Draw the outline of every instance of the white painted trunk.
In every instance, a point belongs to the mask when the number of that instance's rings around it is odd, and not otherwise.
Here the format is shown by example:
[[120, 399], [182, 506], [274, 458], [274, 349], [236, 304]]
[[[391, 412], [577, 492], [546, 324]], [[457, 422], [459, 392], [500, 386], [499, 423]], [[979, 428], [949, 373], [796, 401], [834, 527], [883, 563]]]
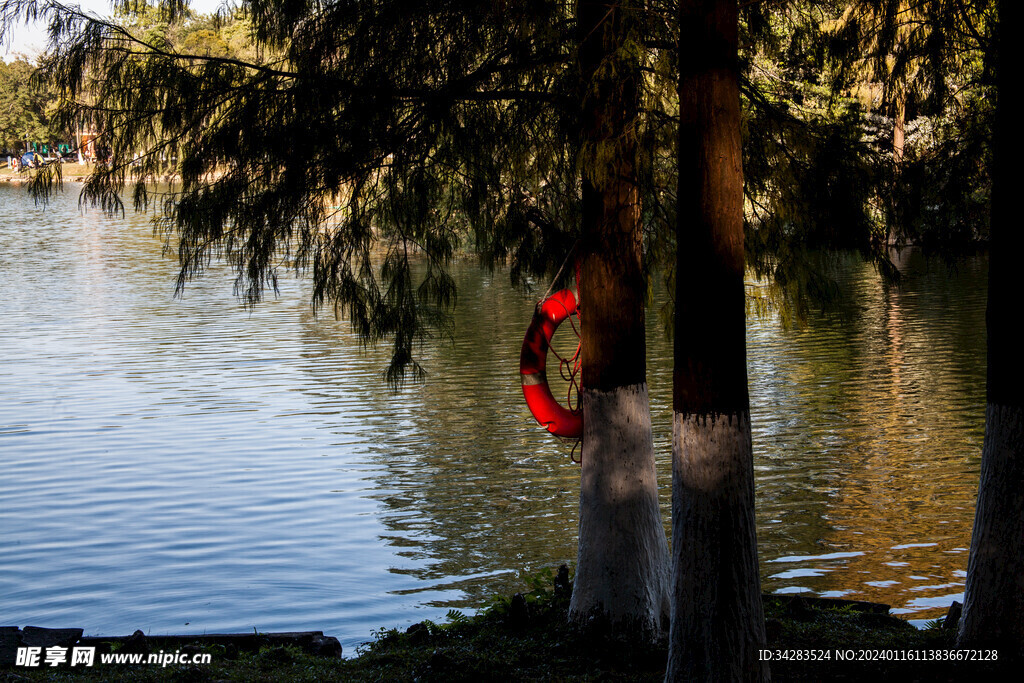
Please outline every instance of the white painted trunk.
[[[966, 646], [988, 644], [1024, 652], [1024, 407], [989, 404], [986, 411], [986, 425], [978, 496], [970, 552], [963, 610], [958, 632], [958, 642]], [[1015, 653], [1000, 651], [1001, 656]]]
[[706, 417], [675, 413], [673, 435], [673, 605], [666, 681], [766, 681], [769, 677], [767, 664], [758, 661], [758, 651], [765, 643], [764, 621], [757, 562], [751, 434], [748, 414]]
[[609, 391], [583, 390], [584, 421], [579, 526], [579, 550], [569, 618], [583, 626], [598, 621], [615, 626], [617, 631], [635, 631], [650, 638], [660, 634], [668, 617], [668, 548], [659, 508], [647, 384], [643, 383]]

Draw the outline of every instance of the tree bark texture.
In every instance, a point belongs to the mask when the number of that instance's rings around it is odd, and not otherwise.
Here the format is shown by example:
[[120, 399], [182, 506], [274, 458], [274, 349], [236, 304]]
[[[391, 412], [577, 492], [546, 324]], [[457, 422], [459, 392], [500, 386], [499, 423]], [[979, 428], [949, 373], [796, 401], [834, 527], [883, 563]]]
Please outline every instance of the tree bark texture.
[[1020, 22], [1021, 3], [1002, 0], [998, 4], [999, 18], [996, 43], [997, 94], [993, 148], [993, 182], [990, 231], [987, 325], [987, 407], [980, 480], [968, 566], [964, 606], [958, 632], [958, 643], [968, 646], [986, 644], [1000, 648], [1000, 656], [1024, 656], [1024, 364], [1021, 359], [1019, 286], [1016, 263], [1024, 252], [1024, 231], [1013, 196], [1013, 165], [1020, 161], [1022, 135], [1019, 122], [1009, 119], [1020, 107], [1019, 72], [1011, 55], [1010, 36]]
[[680, 8], [680, 119], [674, 381], [672, 613], [666, 681], [765, 681], [769, 676], [767, 665], [758, 661], [758, 649], [764, 646], [765, 638], [756, 548], [753, 466], [745, 357], [743, 198], [737, 53], [738, 24], [736, 0], [682, 0]]
[[764, 647], [765, 638], [756, 549], [751, 435], [749, 417], [746, 413], [712, 416], [686, 415], [675, 412], [673, 429], [673, 568], [672, 617], [667, 681], [761, 681], [769, 679], [767, 665], [758, 661], [758, 649]]
[[669, 612], [668, 593], [669, 568], [667, 543], [659, 510], [647, 386], [638, 384], [609, 390], [592, 389], [583, 392], [584, 432], [580, 507], [579, 552], [569, 616], [581, 624], [602, 629], [610, 626], [613, 632], [629, 638], [653, 639], [662, 631]]
[[964, 605], [958, 631], [958, 643], [963, 646], [989, 646], [998, 648], [1002, 657], [1024, 655], [1024, 546], [1024, 454], [1024, 407], [1000, 405], [989, 402], [986, 409], [986, 426], [978, 497], [968, 565]]
[[572, 621], [649, 639], [658, 636], [667, 617], [668, 548], [658, 506], [654, 455], [646, 380], [644, 306], [646, 283], [641, 264], [642, 235], [637, 170], [636, 126], [639, 103], [639, 63], [631, 63], [622, 45], [632, 38], [637, 8], [626, 2], [579, 1], [577, 6], [580, 35], [583, 210], [580, 288], [584, 430], [582, 449], [579, 550], [570, 614]]

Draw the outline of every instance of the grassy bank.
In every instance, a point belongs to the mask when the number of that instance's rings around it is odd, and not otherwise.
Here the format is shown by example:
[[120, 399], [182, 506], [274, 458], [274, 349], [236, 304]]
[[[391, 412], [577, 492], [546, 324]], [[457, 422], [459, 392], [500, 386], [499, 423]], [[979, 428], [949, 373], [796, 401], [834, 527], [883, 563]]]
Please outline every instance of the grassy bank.
[[[478, 616], [468, 617], [452, 611], [446, 624], [425, 622], [411, 626], [406, 632], [382, 631], [353, 658], [344, 660], [312, 655], [291, 647], [266, 647], [254, 652], [237, 652], [219, 645], [205, 648], [213, 662], [200, 666], [96, 666], [75, 671], [16, 668], [0, 673], [0, 681], [43, 680], [164, 681], [661, 681], [667, 652], [664, 645], [639, 648], [567, 627], [568, 591], [548, 589], [547, 577], [529, 592], [514, 599], [498, 599]], [[963, 681], [1000, 676], [1007, 661], [908, 661], [953, 648], [953, 630], [941, 628], [920, 630], [871, 606], [767, 596], [765, 605], [772, 674], [775, 681]], [[856, 659], [877, 651], [890, 661], [868, 661]], [[817, 651], [818, 661], [807, 661], [805, 651]], [[150, 648], [160, 647], [158, 638], [150, 638]]]

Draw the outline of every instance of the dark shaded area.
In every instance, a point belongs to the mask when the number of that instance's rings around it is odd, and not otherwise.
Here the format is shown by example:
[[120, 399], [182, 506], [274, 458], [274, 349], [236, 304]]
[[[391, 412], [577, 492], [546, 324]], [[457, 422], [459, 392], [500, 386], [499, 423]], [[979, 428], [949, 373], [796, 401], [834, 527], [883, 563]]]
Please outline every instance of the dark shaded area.
[[[110, 666], [76, 670], [20, 669], [8, 672], [6, 680], [192, 681], [197, 680], [264, 681], [487, 681], [491, 680], [584, 681], [662, 681], [667, 652], [664, 642], [648, 647], [591, 631], [585, 634], [567, 625], [569, 596], [561, 570], [549, 590], [550, 573], [533, 581], [530, 592], [497, 598], [483, 614], [470, 618], [453, 611], [446, 625], [423, 620], [403, 631], [383, 631], [356, 659], [317, 656], [302, 645], [310, 634], [244, 635], [247, 644], [234, 650], [190, 636], [192, 651], [213, 654], [210, 666]], [[935, 659], [953, 651], [954, 630], [944, 627], [921, 631], [888, 613], [888, 606], [874, 603], [783, 595], [764, 595], [773, 681], [951, 681], [1002, 680], [1017, 664], [1003, 656], [994, 661], [952, 661]], [[147, 638], [152, 646], [179, 647], [176, 637]], [[297, 637], [303, 642], [283, 643], [273, 638]], [[798, 653], [815, 652], [814, 659]]]

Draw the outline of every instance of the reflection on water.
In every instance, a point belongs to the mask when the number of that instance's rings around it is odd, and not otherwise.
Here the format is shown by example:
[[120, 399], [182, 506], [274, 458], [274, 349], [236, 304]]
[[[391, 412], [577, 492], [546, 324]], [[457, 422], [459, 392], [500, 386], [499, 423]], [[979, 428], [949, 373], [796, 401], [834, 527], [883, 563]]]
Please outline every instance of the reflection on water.
[[[311, 316], [306, 288], [284, 278], [281, 295], [248, 312], [230, 297], [232, 275], [216, 267], [177, 300], [171, 298], [175, 268], [143, 219], [111, 220], [77, 209], [73, 192], [40, 210], [18, 188], [0, 187], [0, 392], [0, 461], [4, 474], [0, 498], [0, 622], [81, 627], [94, 634], [224, 631], [321, 629], [339, 636], [349, 651], [375, 628], [440, 617], [450, 607], [477, 607], [490, 593], [521, 588], [521, 573], [575, 559], [578, 475], [566, 446], [535, 425], [521, 400], [517, 369], [519, 345], [531, 312], [531, 300], [468, 261], [455, 267], [460, 288], [456, 338], [423, 349], [430, 375], [425, 383], [389, 393], [381, 379], [388, 349], [363, 351], [345, 322]], [[888, 602], [913, 618], [933, 618], [962, 591], [983, 427], [984, 261], [967, 261], [952, 276], [944, 265], [908, 255], [902, 289], [884, 288], [869, 267], [852, 260], [844, 271], [858, 307], [842, 320], [815, 320], [808, 329], [784, 331], [773, 321], [750, 321], [748, 337], [762, 577], [766, 591], [800, 591]], [[669, 512], [670, 346], [651, 323], [650, 379], [666, 526]]]
[[806, 331], [779, 333], [769, 325], [750, 325], [750, 370], [759, 501], [758, 517], [764, 585], [769, 591], [814, 591], [820, 595], [882, 601], [915, 618], [933, 617], [962, 594], [983, 431], [985, 266], [978, 259], [962, 263], [952, 275], [945, 264], [910, 255], [903, 258], [904, 285], [898, 290], [881, 286], [869, 267], [850, 265], [848, 282], [858, 307], [848, 320], [830, 323], [818, 322]]

